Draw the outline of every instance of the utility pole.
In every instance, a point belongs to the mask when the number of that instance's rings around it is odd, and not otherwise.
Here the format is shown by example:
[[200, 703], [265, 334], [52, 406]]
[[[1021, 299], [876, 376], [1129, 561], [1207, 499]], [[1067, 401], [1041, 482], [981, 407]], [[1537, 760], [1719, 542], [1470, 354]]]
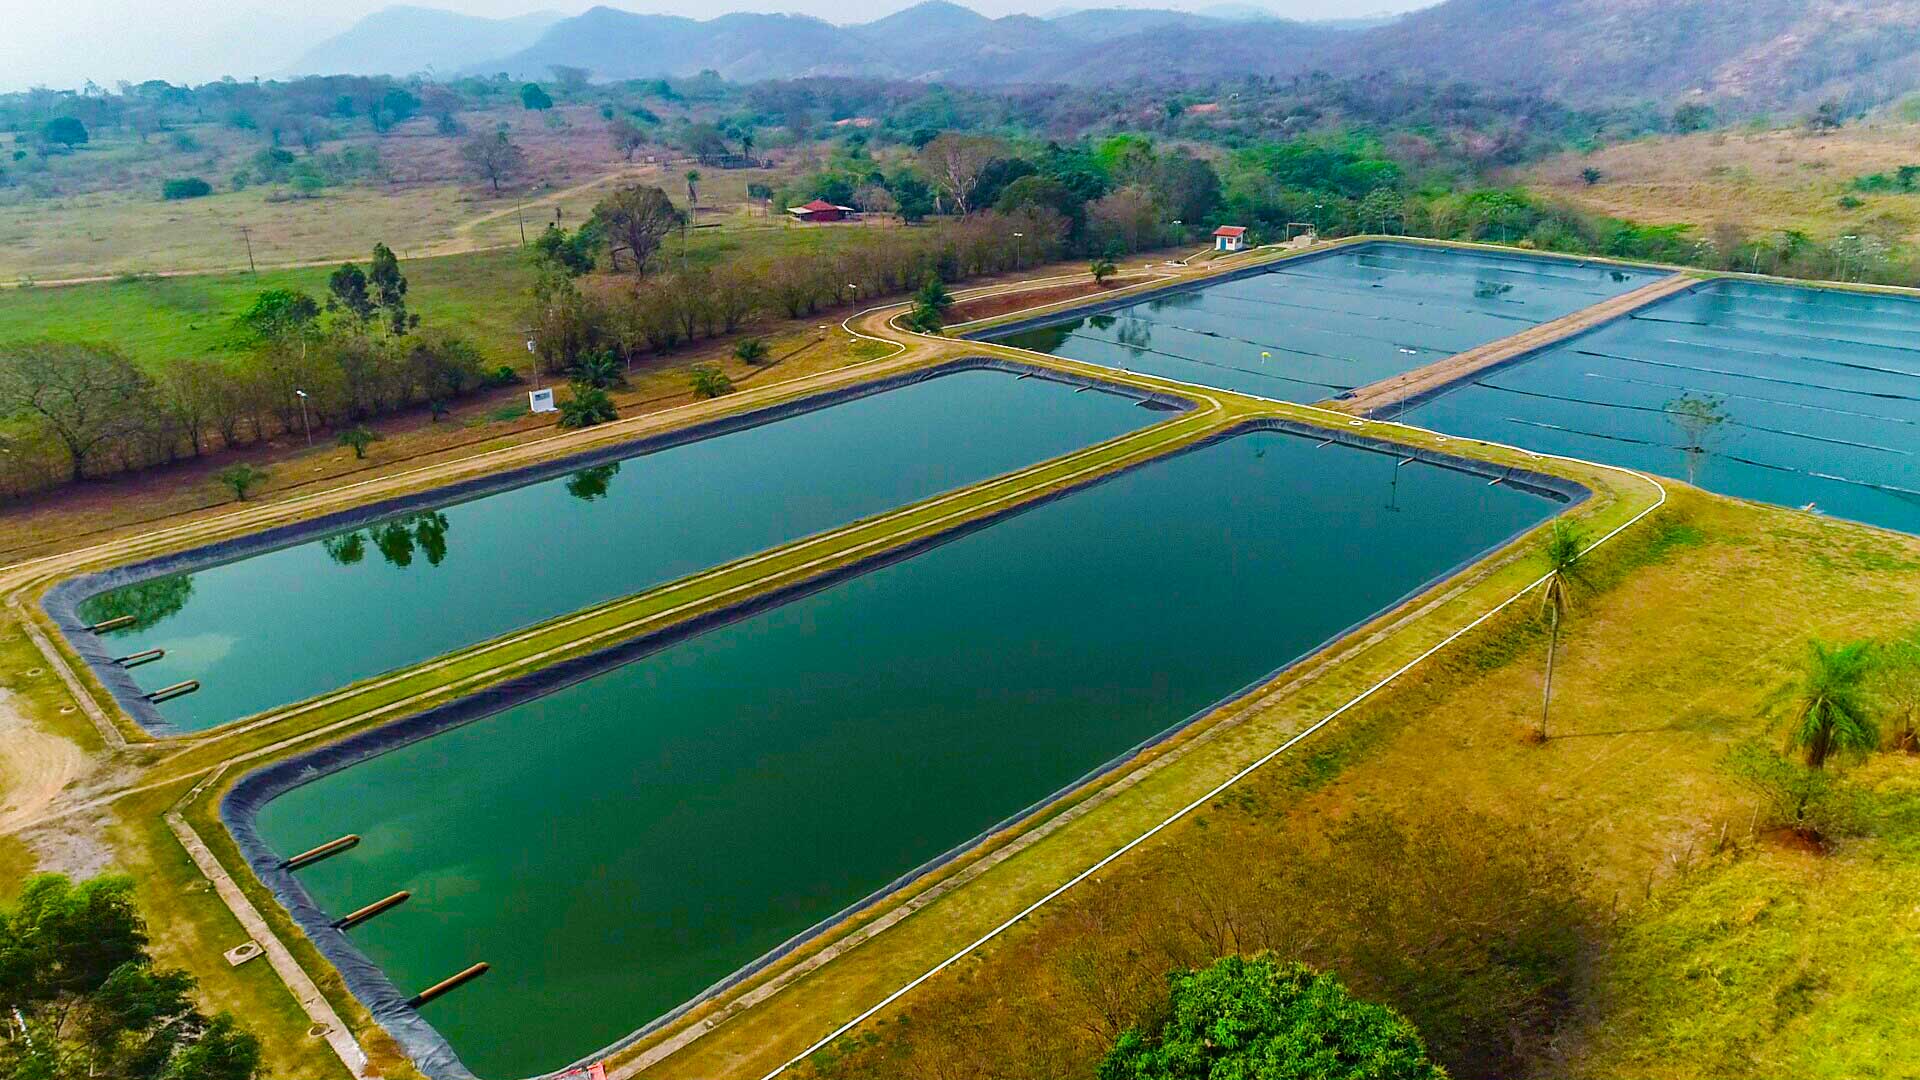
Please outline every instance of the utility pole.
[[243, 224], [239, 227], [245, 241], [249, 264], [249, 273], [257, 276], [253, 251], [250, 236], [250, 226]]
[[523, 196], [521, 192], [516, 191], [516, 219], [518, 224], [520, 240], [520, 245], [523, 249], [526, 245], [523, 209]]

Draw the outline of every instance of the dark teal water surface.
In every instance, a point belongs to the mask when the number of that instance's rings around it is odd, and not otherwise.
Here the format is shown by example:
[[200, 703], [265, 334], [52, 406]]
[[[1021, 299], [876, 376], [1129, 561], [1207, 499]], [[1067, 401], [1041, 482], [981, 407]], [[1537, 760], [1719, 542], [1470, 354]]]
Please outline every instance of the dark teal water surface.
[[199, 730], [314, 695], [526, 626], [1105, 440], [1163, 417], [1124, 397], [996, 371], [966, 370], [762, 425], [184, 574], [162, 578], [91, 599], [81, 609], [90, 621], [127, 611], [140, 613], [140, 625], [108, 636], [120, 654], [164, 647], [166, 659], [133, 669], [144, 689], [198, 678], [200, 691], [159, 706], [163, 717], [178, 730]]
[[[1507, 368], [1487, 373], [1406, 414], [1410, 424], [1684, 478], [1689, 476], [1708, 490], [1920, 533], [1920, 300], [1749, 282], [1719, 281], [1660, 303]], [[1697, 443], [1676, 419], [1671, 404], [1688, 395], [1715, 402], [1724, 419]]]
[[1173, 294], [1104, 314], [1078, 318], [994, 340], [1046, 353], [1282, 400], [1313, 403], [1505, 337], [1650, 283], [1663, 273], [1528, 256], [1381, 243], [1279, 265], [1267, 273]]
[[482, 959], [494, 965], [488, 976], [423, 1009], [472, 1069], [489, 1078], [530, 1074], [588, 1053], [671, 1008], [793, 935], [1332, 637], [1554, 511], [1557, 503], [1436, 467], [1279, 433], [1254, 432], [1154, 463], [478, 721], [351, 766], [283, 795], [260, 812], [261, 833], [283, 854], [353, 831], [366, 838], [355, 850], [300, 872], [317, 902], [336, 915], [404, 887], [415, 899], [351, 934], [407, 993]]

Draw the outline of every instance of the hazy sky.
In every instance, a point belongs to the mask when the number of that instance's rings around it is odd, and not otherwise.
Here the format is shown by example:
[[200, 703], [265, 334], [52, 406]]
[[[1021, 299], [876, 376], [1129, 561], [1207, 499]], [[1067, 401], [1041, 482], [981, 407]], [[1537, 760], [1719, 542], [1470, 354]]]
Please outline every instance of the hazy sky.
[[[0, 90], [38, 85], [73, 89], [89, 78], [109, 88], [119, 80], [139, 81], [150, 77], [198, 83], [230, 74], [238, 78], [272, 74], [292, 61], [312, 43], [347, 27], [357, 18], [390, 5], [390, 0], [333, 0], [311, 5], [232, 0], [0, 0]], [[731, 9], [809, 13], [836, 22], [862, 22], [910, 5], [913, 0], [743, 0], [736, 5], [712, 0], [626, 0], [609, 5], [635, 11], [710, 17]], [[1280, 14], [1298, 18], [1343, 18], [1415, 9], [1435, 0], [1254, 0]], [[1044, 13], [1065, 8], [1112, 6], [1201, 8], [1222, 0], [959, 0], [985, 14]], [[581, 0], [427, 0], [415, 6], [437, 7], [490, 17], [511, 16], [544, 9], [572, 14], [595, 5]]]

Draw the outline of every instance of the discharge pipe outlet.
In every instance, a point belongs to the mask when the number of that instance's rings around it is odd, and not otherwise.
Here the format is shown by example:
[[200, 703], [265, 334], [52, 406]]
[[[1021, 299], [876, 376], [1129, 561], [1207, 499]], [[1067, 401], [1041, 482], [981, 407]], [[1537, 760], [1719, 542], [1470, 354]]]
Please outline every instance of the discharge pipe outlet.
[[201, 685], [198, 680], [187, 680], [154, 691], [146, 695], [148, 701], [157, 704], [197, 691]]
[[344, 931], [358, 925], [410, 899], [410, 891], [402, 890], [387, 897], [358, 909], [332, 923], [333, 928]]
[[291, 857], [282, 861], [279, 868], [291, 870], [301, 868], [350, 849], [359, 843], [362, 838], [357, 834], [348, 834]]
[[88, 629], [95, 633], [103, 633], [122, 628], [130, 625], [137, 621], [135, 615], [123, 615], [90, 625]]
[[165, 650], [161, 648], [153, 648], [117, 658], [114, 662], [124, 667], [132, 667], [158, 660], [165, 656]]
[[407, 1005], [415, 1009], [485, 974], [491, 968], [488, 962], [478, 962], [462, 971], [423, 990], [408, 1000]]

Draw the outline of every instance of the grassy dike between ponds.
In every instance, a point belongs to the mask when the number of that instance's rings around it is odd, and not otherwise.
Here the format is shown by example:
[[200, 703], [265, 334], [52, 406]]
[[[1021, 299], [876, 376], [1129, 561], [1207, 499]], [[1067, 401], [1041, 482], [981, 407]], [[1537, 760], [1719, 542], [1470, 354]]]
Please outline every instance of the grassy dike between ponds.
[[[413, 1072], [246, 869], [214, 815], [218, 796], [239, 772], [532, 670], [944, 531], [1179, 448], [1250, 418], [1285, 417], [1565, 476], [1594, 490], [1578, 512], [1597, 536], [1651, 505], [1658, 492], [1623, 474], [1368, 422], [1364, 428], [1317, 410], [1128, 377], [1119, 380], [1147, 389], [1209, 399], [1193, 412], [1073, 455], [677, 582], [197, 738], [133, 748], [140, 769], [128, 782], [67, 812], [106, 815], [119, 863], [143, 878], [142, 893], [172, 961], [195, 970], [215, 1004], [235, 1009], [268, 1038], [271, 1063], [300, 1063], [302, 1076], [339, 1066], [306, 1029], [298, 1007], [263, 964], [225, 971], [217, 952], [244, 936], [168, 831], [161, 815], [175, 803], [366, 1046], [375, 1068], [387, 1076]], [[1401, 666], [1538, 576], [1524, 552], [1511, 548], [1376, 622], [1257, 693], [1202, 720], [1131, 764], [1045, 807], [915, 887], [855, 916], [783, 962], [632, 1048], [616, 1065], [654, 1064], [661, 1075], [741, 1075], [779, 1061], [872, 1003], [978, 928], [992, 926], [1172, 805], [1270, 747], [1273, 739]], [[110, 553], [91, 551], [6, 575], [16, 593], [80, 569], [194, 544], [450, 478], [439, 475], [376, 481], [319, 508], [276, 505], [191, 525]], [[624, 430], [580, 433], [596, 442], [761, 405], [850, 378], [866, 378], [963, 354], [996, 355], [1114, 380], [1111, 371], [989, 346], [922, 342], [896, 359], [750, 397], [745, 393], [674, 418], [642, 417]], [[453, 463], [462, 476], [579, 450], [585, 438], [560, 447], [509, 448], [510, 462]]]

